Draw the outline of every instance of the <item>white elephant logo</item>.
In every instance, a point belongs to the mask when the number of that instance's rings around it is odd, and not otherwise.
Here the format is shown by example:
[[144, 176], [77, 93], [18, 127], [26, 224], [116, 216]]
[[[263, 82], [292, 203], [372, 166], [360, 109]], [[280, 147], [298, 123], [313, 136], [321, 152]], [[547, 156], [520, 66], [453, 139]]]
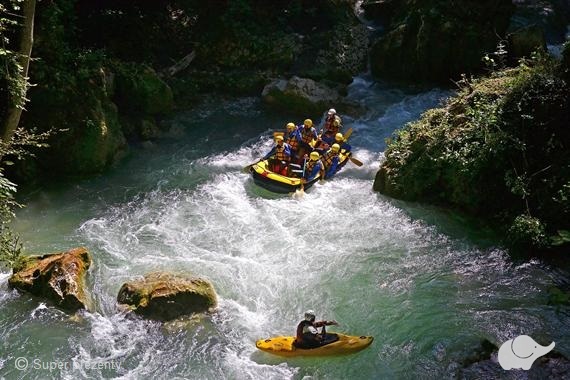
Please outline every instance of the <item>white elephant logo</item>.
[[529, 370], [535, 360], [551, 351], [554, 347], [556, 343], [552, 342], [549, 346], [542, 346], [533, 340], [530, 336], [524, 335], [509, 340], [502, 344], [498, 353], [498, 361], [502, 368], [506, 370], [522, 368], [524, 370]]

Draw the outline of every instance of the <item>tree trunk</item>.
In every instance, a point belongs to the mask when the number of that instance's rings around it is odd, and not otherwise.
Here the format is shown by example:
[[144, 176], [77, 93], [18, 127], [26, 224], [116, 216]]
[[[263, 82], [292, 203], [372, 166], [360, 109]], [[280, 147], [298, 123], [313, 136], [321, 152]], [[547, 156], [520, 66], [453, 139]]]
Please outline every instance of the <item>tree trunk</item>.
[[[33, 34], [36, 0], [25, 0], [23, 3], [23, 11], [24, 23], [20, 35], [19, 62], [22, 67], [22, 72], [21, 74], [27, 81], [28, 71], [33, 43]], [[0, 131], [1, 137], [4, 142], [9, 142], [12, 138], [19, 124], [22, 111], [21, 107], [11, 106], [7, 112], [5, 120], [3, 120]]]

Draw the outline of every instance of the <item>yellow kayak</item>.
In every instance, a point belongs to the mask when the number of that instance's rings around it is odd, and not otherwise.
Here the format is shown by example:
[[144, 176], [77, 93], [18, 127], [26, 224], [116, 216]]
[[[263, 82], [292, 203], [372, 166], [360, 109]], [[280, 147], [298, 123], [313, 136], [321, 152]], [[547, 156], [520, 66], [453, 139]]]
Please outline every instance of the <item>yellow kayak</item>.
[[371, 336], [352, 336], [336, 333], [339, 339], [333, 342], [316, 348], [306, 349], [297, 348], [292, 344], [296, 337], [290, 336], [282, 336], [265, 339], [261, 339], [256, 342], [256, 347], [261, 350], [275, 355], [287, 357], [304, 356], [316, 356], [343, 355], [355, 353], [364, 349], [371, 345], [374, 338]]

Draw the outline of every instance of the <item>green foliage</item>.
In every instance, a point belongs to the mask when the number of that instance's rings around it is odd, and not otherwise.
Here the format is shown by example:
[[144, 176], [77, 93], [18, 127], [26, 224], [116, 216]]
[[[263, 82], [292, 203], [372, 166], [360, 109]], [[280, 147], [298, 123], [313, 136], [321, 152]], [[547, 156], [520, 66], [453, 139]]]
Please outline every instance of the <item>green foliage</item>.
[[36, 134], [18, 129], [10, 143], [0, 142], [0, 155], [1, 159], [0, 164], [0, 266], [16, 269], [25, 263], [25, 258], [22, 254], [22, 246], [17, 235], [12, 232], [9, 226], [14, 216], [14, 210], [18, 208], [22, 207], [14, 198], [17, 189], [16, 185], [4, 176], [4, 166], [12, 164], [12, 159], [21, 159], [32, 154], [31, 149], [45, 147], [45, 140], [50, 136], [51, 132], [40, 134]]
[[4, 4], [0, 4], [0, 68], [1, 72], [0, 77], [0, 121], [4, 118], [6, 112], [9, 108], [14, 107], [23, 108], [26, 101], [26, 92], [28, 84], [27, 79], [23, 75], [23, 68], [20, 62], [20, 56], [17, 50], [15, 35], [19, 25], [20, 3], [24, 0], [9, 0]]
[[507, 227], [505, 231], [513, 248], [525, 250], [529, 248], [540, 249], [554, 242], [565, 244], [555, 235], [557, 231], [570, 229], [570, 133], [566, 122], [570, 119], [570, 88], [558, 63], [543, 55], [537, 55], [516, 68], [493, 72], [486, 78], [461, 81], [458, 95], [448, 101], [443, 107], [426, 112], [421, 119], [396, 132], [385, 153], [386, 159], [377, 188], [382, 189], [390, 195], [405, 199], [426, 201], [450, 205], [475, 214], [490, 218]]
[[498, 69], [501, 70], [505, 68], [507, 59], [506, 43], [504, 40], [500, 40], [497, 45], [497, 48], [494, 53], [490, 54], [485, 54], [482, 59], [486, 67], [490, 71], [494, 71]]
[[541, 248], [547, 245], [547, 238], [546, 236], [545, 227], [539, 219], [526, 215], [519, 215], [514, 220], [507, 233], [507, 240], [510, 246], [519, 249], [531, 247]]

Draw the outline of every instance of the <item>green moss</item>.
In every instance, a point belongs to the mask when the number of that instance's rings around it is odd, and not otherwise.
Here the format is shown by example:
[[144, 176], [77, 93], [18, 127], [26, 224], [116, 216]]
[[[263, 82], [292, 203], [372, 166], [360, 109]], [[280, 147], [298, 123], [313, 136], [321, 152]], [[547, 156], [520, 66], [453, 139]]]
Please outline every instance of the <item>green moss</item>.
[[157, 320], [166, 321], [194, 313], [207, 311], [217, 305], [217, 296], [210, 281], [199, 278], [188, 278], [167, 273], [156, 272], [145, 275], [144, 279], [124, 284], [121, 288], [118, 295], [118, 303], [128, 305], [129, 309], [143, 316]]

